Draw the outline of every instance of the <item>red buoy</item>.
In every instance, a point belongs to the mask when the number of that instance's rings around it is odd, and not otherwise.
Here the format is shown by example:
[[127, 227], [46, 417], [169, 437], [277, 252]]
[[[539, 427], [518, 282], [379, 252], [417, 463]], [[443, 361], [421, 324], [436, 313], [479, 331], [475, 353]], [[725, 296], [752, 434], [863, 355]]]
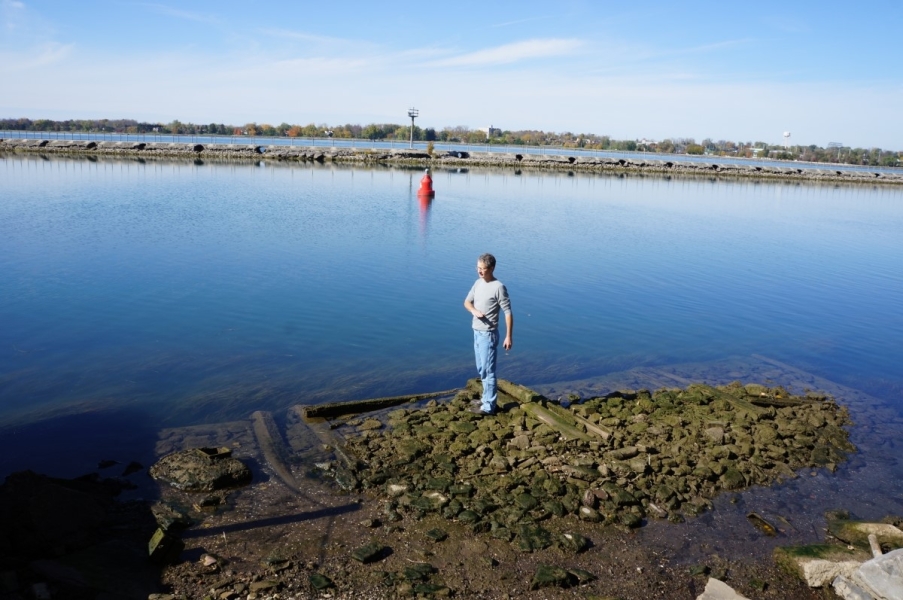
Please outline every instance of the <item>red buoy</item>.
[[420, 182], [420, 187], [417, 193], [417, 197], [426, 197], [431, 198], [435, 196], [435, 193], [432, 187], [432, 178], [429, 172], [427, 168], [423, 177]]

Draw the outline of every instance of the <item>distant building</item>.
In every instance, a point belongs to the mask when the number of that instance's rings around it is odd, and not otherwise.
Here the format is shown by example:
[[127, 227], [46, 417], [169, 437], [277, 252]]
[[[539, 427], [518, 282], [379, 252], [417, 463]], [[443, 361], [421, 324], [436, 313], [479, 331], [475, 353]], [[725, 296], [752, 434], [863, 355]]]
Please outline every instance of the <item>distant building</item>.
[[498, 128], [494, 128], [491, 124], [489, 127], [479, 128], [478, 130], [486, 133], [487, 139], [501, 135], [502, 131]]

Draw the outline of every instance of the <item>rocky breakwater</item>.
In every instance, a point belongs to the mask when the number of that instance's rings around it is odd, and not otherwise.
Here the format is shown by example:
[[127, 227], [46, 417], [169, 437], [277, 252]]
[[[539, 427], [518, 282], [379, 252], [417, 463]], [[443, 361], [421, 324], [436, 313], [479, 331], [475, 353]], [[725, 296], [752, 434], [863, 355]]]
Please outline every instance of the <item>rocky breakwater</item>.
[[903, 184], [903, 173], [873, 170], [847, 170], [835, 165], [819, 165], [817, 169], [785, 166], [778, 162], [767, 166], [718, 162], [717, 157], [705, 162], [647, 159], [638, 156], [632, 159], [551, 154], [452, 151], [430, 153], [413, 149], [382, 149], [212, 143], [115, 142], [109, 141], [16, 139], [0, 139], [0, 151], [51, 154], [84, 154], [92, 156], [189, 157], [195, 159], [244, 159], [295, 162], [389, 164], [456, 169], [478, 167], [603, 173], [678, 176], [697, 176], [727, 178], [750, 178], [837, 183]]
[[[510, 541], [520, 550], [531, 551], [555, 544], [541, 522], [572, 515], [586, 521], [635, 528], [651, 517], [679, 522], [712, 506], [710, 501], [717, 493], [794, 477], [797, 469], [822, 467], [832, 470], [854, 449], [844, 428], [849, 422], [846, 410], [830, 399], [812, 392], [805, 396], [791, 395], [784, 389], [736, 383], [719, 388], [695, 383], [684, 389], [621, 391], [597, 397], [558, 403], [510, 382], [500, 382], [501, 411], [494, 417], [481, 417], [471, 412], [472, 401], [480, 396], [479, 381], [470, 381], [467, 388], [448, 403], [429, 402], [423, 409], [399, 409], [388, 413], [386, 421], [371, 417], [350, 422], [358, 430], [347, 438], [348, 453], [357, 458], [357, 464], [340, 479], [347, 486], [361, 488], [385, 499], [385, 521], [393, 522], [434, 513], [466, 525], [472, 532]], [[580, 535], [559, 543], [581, 544]]]
[[638, 157], [633, 159], [542, 154], [488, 153], [472, 153], [450, 152], [444, 155], [432, 157], [435, 163], [459, 168], [463, 166], [483, 166], [488, 167], [511, 166], [520, 169], [550, 170], [576, 172], [609, 172], [623, 174], [644, 174], [690, 176], [783, 179], [833, 183], [846, 182], [903, 184], [903, 172], [895, 173], [862, 170], [856, 171], [840, 169], [832, 165], [825, 165], [819, 168], [806, 168], [783, 166], [778, 162], [768, 166], [720, 163], [715, 156], [711, 162], [691, 162], [687, 161], [646, 159]]
[[46, 154], [73, 154], [93, 156], [137, 156], [146, 157], [223, 158], [235, 159], [242, 158], [258, 158], [266, 151], [262, 146], [247, 144], [221, 144], [209, 145], [189, 143], [144, 142], [68, 140], [6, 139], [0, 141], [0, 150]]

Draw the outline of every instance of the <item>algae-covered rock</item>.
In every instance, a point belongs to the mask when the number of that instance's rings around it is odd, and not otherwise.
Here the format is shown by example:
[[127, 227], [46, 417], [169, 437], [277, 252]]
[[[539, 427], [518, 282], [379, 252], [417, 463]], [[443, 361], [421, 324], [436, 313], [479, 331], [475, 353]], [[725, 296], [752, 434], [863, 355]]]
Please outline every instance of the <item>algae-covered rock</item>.
[[359, 562], [366, 564], [379, 560], [386, 552], [386, 548], [381, 544], [375, 541], [372, 541], [367, 544], [354, 550], [352, 553], [352, 557]]
[[322, 591], [334, 586], [333, 581], [328, 577], [319, 573], [314, 572], [309, 575], [309, 581], [311, 585], [315, 590]]
[[559, 539], [559, 546], [574, 553], [579, 553], [584, 551], [589, 548], [590, 542], [587, 538], [579, 534], [573, 533], [563, 533]]
[[564, 569], [560, 567], [548, 565], [540, 565], [537, 569], [531, 581], [530, 589], [535, 590], [547, 587], [560, 587], [564, 588], [569, 587], [577, 582], [577, 578]]
[[213, 448], [194, 448], [163, 456], [149, 471], [151, 476], [155, 479], [167, 482], [178, 489], [191, 492], [211, 492], [216, 490], [242, 486], [250, 483], [252, 478], [251, 470], [239, 460], [232, 457], [230, 450]]
[[405, 578], [410, 581], [426, 581], [436, 570], [430, 563], [415, 563], [404, 568], [403, 574]]
[[530, 552], [547, 548], [552, 544], [552, 540], [550, 532], [538, 526], [522, 525], [517, 530], [515, 542], [515, 547], [519, 550], [525, 552]]
[[158, 564], [167, 564], [175, 562], [184, 548], [184, 542], [161, 529], [157, 529], [148, 544], [148, 555], [151, 561]]
[[457, 515], [457, 519], [461, 522], [467, 524], [472, 524], [477, 522], [481, 519], [480, 515], [476, 512], [472, 510], [464, 510]]
[[868, 536], [874, 533], [880, 546], [892, 549], [903, 548], [903, 530], [891, 524], [838, 519], [828, 523], [828, 530], [833, 536], [847, 543], [864, 548], [869, 548]]
[[596, 510], [582, 505], [579, 509], [578, 514], [580, 519], [591, 522], [601, 522], [603, 519], [602, 515]]
[[151, 511], [157, 524], [164, 531], [176, 531], [184, 529], [191, 525], [191, 519], [181, 511], [167, 503], [158, 502], [151, 507]]
[[733, 490], [745, 487], [746, 483], [746, 479], [742, 473], [736, 468], [731, 467], [726, 469], [720, 478], [720, 482], [723, 489], [728, 490]]
[[531, 510], [536, 507], [540, 503], [530, 494], [526, 492], [519, 494], [515, 497], [515, 501], [518, 507], [519, 507], [523, 510], [527, 511]]
[[735, 491], [796, 477], [797, 470], [822, 466], [832, 471], [853, 449], [844, 426], [850, 422], [845, 410], [823, 395], [792, 396], [784, 388], [735, 384], [717, 387], [694, 383], [684, 389], [619, 391], [567, 405], [552, 402], [521, 386], [512, 388], [524, 401], [502, 394], [497, 416], [479, 419], [469, 411], [472, 398], [479, 397], [479, 382], [471, 382], [468, 389], [447, 403], [431, 403], [427, 408], [395, 410], [389, 414], [388, 427], [349, 434], [348, 449], [370, 461], [356, 476], [367, 491], [407, 499], [395, 509], [398, 516], [422, 517], [426, 512], [439, 511], [445, 518], [458, 520], [474, 531], [489, 531], [504, 538], [518, 531], [517, 545], [531, 547], [518, 528], [538, 521], [570, 515], [630, 527], [641, 526], [647, 516], [678, 522], [712, 507], [711, 499], [723, 490]]
[[803, 546], [781, 547], [774, 549], [773, 556], [776, 563], [790, 573], [799, 576], [811, 587], [821, 587], [831, 583], [839, 574], [850, 578], [864, 560], [868, 559], [870, 555], [861, 550], [855, 549], [851, 550], [844, 546], [825, 544], [815, 544]]

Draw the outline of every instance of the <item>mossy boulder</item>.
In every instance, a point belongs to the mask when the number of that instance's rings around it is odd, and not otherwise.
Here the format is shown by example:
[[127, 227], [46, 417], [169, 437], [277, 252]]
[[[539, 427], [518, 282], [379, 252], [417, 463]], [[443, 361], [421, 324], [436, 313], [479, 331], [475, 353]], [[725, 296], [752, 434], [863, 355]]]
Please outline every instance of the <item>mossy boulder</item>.
[[353, 431], [347, 438], [349, 452], [362, 458], [357, 475], [365, 491], [399, 497], [395, 515], [419, 517], [436, 510], [446, 518], [459, 520], [475, 531], [490, 531], [504, 539], [516, 532], [515, 545], [533, 548], [519, 529], [545, 519], [574, 515], [592, 520], [593, 513], [579, 514], [581, 507], [594, 511], [606, 522], [631, 527], [642, 525], [648, 515], [676, 522], [712, 507], [711, 498], [725, 489], [734, 491], [795, 477], [799, 469], [823, 466], [832, 471], [853, 449], [844, 426], [850, 422], [846, 410], [825, 397], [793, 396], [782, 389], [734, 384], [726, 386], [691, 385], [684, 389], [618, 391], [565, 407], [526, 390], [530, 403], [519, 405], [509, 397], [502, 404], [506, 409], [494, 417], [479, 418], [468, 411], [476, 389], [422, 409], [401, 409], [388, 413], [387, 427]]
[[238, 487], [249, 484], [253, 478], [250, 468], [231, 455], [231, 450], [224, 448], [193, 448], [164, 456], [150, 468], [149, 473], [155, 479], [166, 482], [178, 489], [190, 492], [211, 492], [217, 490]]

